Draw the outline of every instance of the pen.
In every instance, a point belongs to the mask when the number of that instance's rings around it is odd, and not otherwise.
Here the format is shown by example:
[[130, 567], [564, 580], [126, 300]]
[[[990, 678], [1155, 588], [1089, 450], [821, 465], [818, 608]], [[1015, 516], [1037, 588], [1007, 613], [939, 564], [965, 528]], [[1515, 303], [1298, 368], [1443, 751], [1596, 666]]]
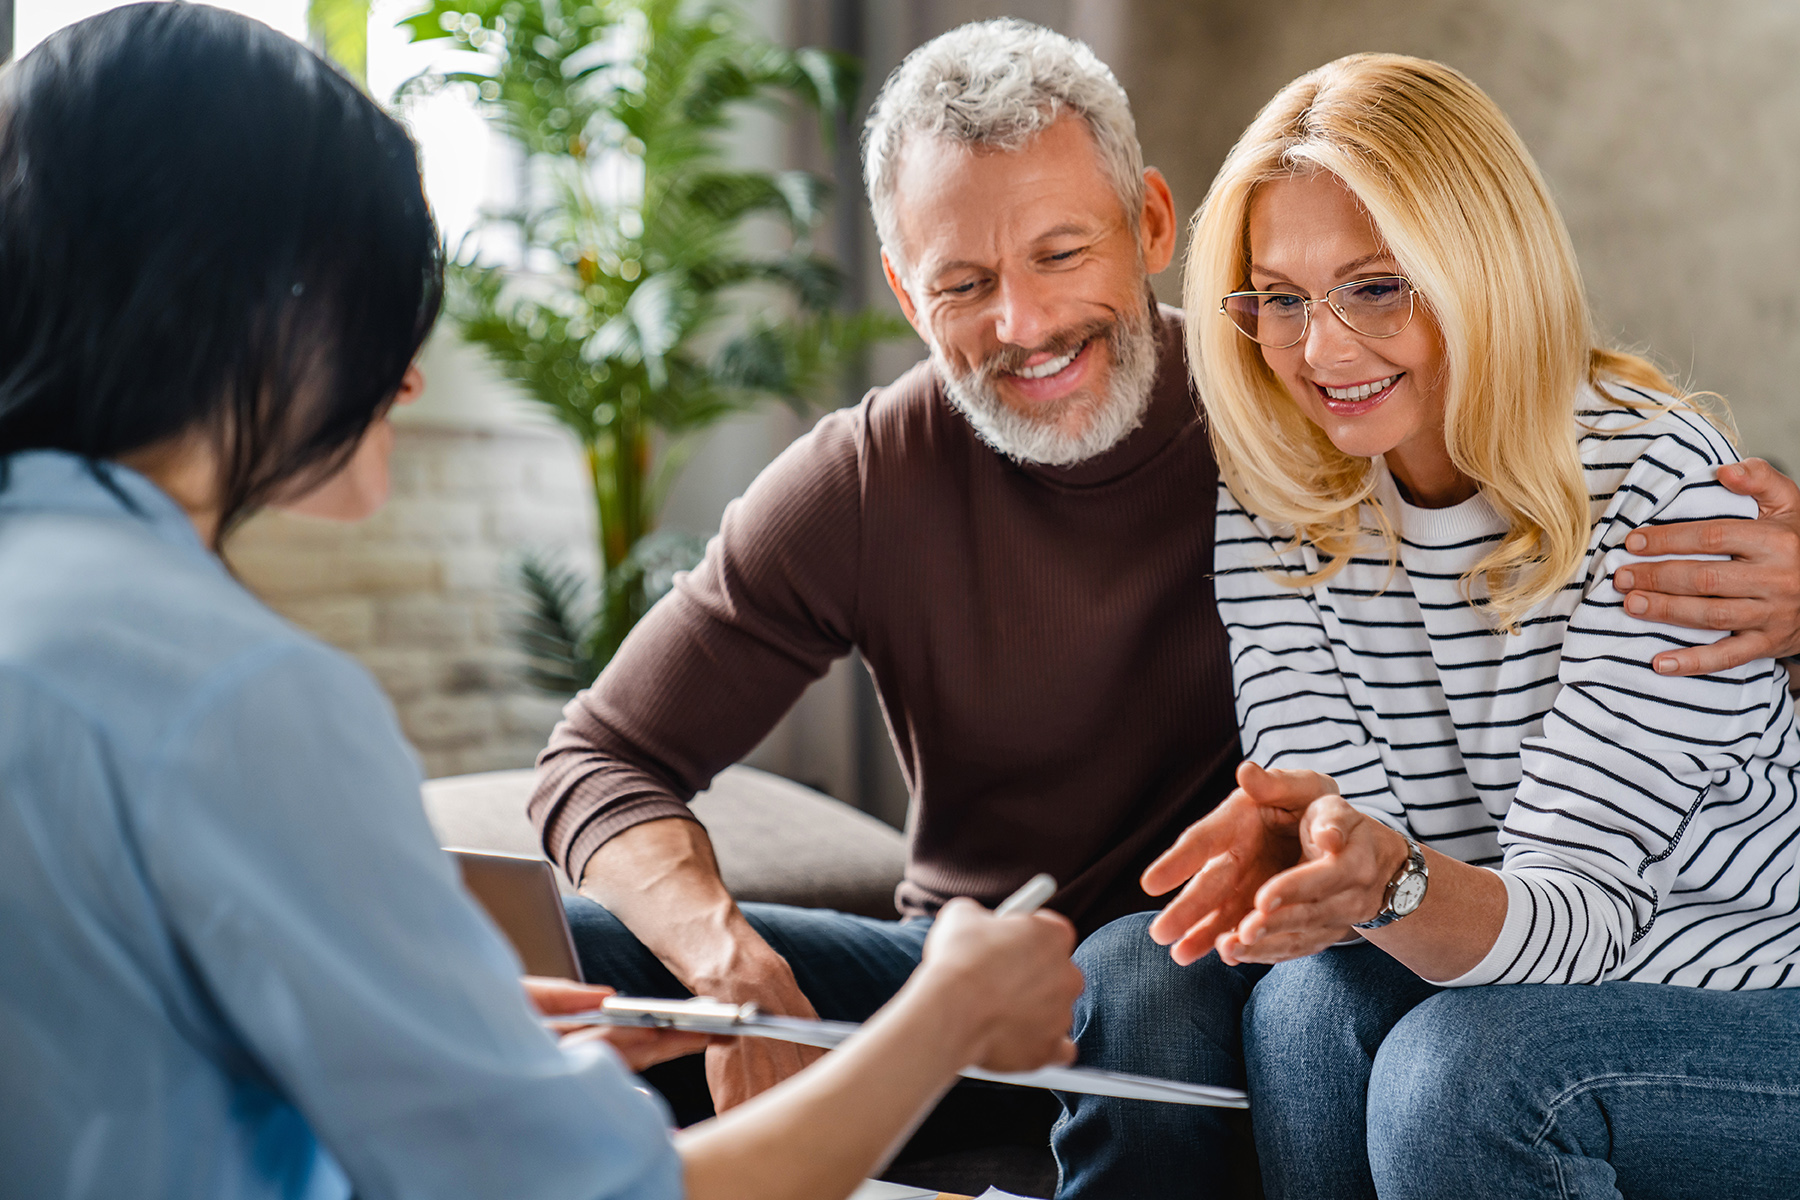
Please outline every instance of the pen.
[[1055, 879], [1049, 873], [1039, 873], [1030, 879], [994, 909], [995, 916], [1027, 915], [1037, 910], [1055, 893], [1057, 886]]

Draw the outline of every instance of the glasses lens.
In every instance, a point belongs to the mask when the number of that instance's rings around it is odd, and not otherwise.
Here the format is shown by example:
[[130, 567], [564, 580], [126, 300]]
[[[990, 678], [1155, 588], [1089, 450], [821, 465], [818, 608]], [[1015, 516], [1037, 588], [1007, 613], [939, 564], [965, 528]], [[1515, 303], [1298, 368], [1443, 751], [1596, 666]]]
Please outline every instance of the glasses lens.
[[1411, 321], [1413, 307], [1413, 290], [1407, 281], [1400, 277], [1381, 277], [1353, 282], [1334, 289], [1328, 294], [1334, 309], [1354, 331], [1372, 337], [1391, 337], [1403, 331]]
[[1305, 298], [1298, 295], [1275, 292], [1245, 292], [1228, 295], [1224, 300], [1223, 309], [1240, 331], [1258, 344], [1278, 348], [1295, 344], [1303, 336], [1307, 319]]

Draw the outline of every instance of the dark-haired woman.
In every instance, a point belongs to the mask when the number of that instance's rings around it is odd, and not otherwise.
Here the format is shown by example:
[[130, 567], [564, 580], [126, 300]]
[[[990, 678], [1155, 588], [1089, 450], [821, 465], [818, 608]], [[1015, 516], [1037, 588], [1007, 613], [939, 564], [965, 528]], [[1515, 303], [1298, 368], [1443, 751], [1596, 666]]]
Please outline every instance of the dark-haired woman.
[[[528, 1009], [512, 955], [458, 887], [419, 810], [417, 768], [378, 689], [354, 663], [284, 623], [235, 583], [216, 551], [241, 517], [265, 504], [354, 519], [386, 496], [389, 406], [421, 385], [410, 365], [436, 313], [441, 265], [412, 146], [397, 124], [307, 50], [251, 21], [202, 6], [157, 3], [119, 9], [58, 33], [0, 79], [0, 727], [0, 1194], [37, 1197], [505, 1197], [844, 1196], [965, 1064], [1020, 1070], [1071, 1054], [1064, 1032], [1080, 976], [1066, 960], [1073, 933], [1059, 917], [994, 918], [963, 902], [944, 911], [917, 976], [862, 1037], [788, 1084], [671, 1144], [662, 1110], [601, 1044], [557, 1045]], [[622, 1044], [639, 1063], [691, 1045]]]

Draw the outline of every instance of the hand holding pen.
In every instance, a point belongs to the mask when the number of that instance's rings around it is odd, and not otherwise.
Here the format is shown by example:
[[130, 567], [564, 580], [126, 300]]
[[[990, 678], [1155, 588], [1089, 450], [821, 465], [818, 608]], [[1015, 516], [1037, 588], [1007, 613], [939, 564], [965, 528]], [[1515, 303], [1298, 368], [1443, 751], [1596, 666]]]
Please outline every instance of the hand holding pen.
[[922, 964], [907, 987], [931, 992], [940, 1011], [973, 1025], [974, 1064], [987, 1071], [1010, 1072], [1072, 1062], [1076, 1051], [1068, 1035], [1071, 1006], [1083, 989], [1083, 976], [1069, 959], [1076, 941], [1074, 928], [1064, 916], [1038, 908], [1055, 888], [1033, 880], [992, 913], [966, 897], [950, 901], [940, 911], [925, 944]]

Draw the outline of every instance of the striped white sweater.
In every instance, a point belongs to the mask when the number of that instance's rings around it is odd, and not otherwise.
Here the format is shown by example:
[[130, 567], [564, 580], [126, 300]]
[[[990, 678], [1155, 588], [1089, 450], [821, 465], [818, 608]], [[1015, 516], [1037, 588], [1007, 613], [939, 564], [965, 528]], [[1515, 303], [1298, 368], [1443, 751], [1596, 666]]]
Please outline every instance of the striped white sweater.
[[1700, 679], [1658, 676], [1649, 660], [1667, 646], [1705, 643], [1721, 636], [1647, 623], [1626, 616], [1610, 576], [1629, 560], [1624, 538], [1639, 526], [1715, 517], [1753, 517], [1755, 505], [1716, 483], [1716, 467], [1737, 457], [1725, 439], [1699, 416], [1678, 411], [1650, 421], [1589, 391], [1583, 398], [1581, 451], [1591, 503], [1592, 529], [1585, 565], [1554, 599], [1531, 611], [1515, 636], [1495, 634], [1481, 609], [1486, 588], [1461, 581], [1505, 527], [1483, 496], [1443, 510], [1403, 504], [1385, 471], [1377, 496], [1402, 536], [1398, 570], [1375, 538], [1346, 569], [1318, 586], [1295, 590], [1267, 572], [1315, 569], [1311, 547], [1285, 551], [1286, 530], [1249, 515], [1221, 484], [1217, 520], [1217, 598], [1230, 637], [1238, 714], [1246, 756], [1266, 767], [1310, 768], [1333, 776], [1351, 804], [1448, 855], [1501, 871], [1509, 900], [1503, 931], [1486, 959], [1452, 984], [1633, 980], [1727, 989], [1800, 985], [1800, 804], [1795, 797], [1800, 741], [1782, 670], [1768, 659]]

